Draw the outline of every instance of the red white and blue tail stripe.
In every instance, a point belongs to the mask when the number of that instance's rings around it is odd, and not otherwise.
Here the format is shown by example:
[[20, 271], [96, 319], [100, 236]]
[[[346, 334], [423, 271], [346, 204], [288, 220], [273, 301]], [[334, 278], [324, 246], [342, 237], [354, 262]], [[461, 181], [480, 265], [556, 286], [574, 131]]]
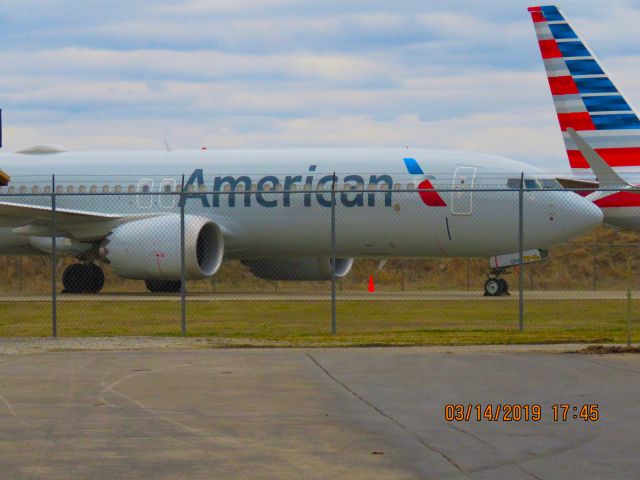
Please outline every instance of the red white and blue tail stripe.
[[572, 127], [604, 159], [606, 163], [617, 170], [638, 172], [640, 168], [640, 119], [631, 105], [616, 86], [587, 45], [583, 42], [556, 6], [537, 6], [528, 8], [533, 21], [571, 168], [576, 173], [589, 173], [589, 165], [566, 130]]

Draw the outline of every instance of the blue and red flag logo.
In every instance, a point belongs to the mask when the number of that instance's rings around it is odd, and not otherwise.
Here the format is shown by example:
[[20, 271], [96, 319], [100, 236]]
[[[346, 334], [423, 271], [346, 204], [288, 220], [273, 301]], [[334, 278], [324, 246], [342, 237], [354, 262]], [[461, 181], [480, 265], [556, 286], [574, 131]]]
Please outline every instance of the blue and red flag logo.
[[[430, 180], [429, 179], [425, 179], [418, 185], [419, 195], [424, 204], [431, 207], [446, 207], [447, 205], [442, 198], [434, 188]], [[423, 171], [416, 160], [412, 158], [404, 158], [405, 165], [410, 174], [415, 175], [424, 175]]]

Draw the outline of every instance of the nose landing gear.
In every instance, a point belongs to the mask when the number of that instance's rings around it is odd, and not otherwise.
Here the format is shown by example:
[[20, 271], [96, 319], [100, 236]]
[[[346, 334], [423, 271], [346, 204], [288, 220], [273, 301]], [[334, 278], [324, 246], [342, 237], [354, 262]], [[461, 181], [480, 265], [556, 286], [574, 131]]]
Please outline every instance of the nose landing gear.
[[494, 276], [489, 277], [485, 283], [484, 288], [484, 296], [508, 296], [510, 295], [508, 282], [503, 278], [499, 277], [506, 273], [506, 269], [502, 268], [497, 269], [492, 269], [490, 274]]
[[104, 273], [100, 267], [93, 263], [76, 263], [68, 266], [64, 271], [62, 279], [63, 289], [62, 293], [78, 294], [83, 293], [99, 293], [104, 286], [105, 280]]

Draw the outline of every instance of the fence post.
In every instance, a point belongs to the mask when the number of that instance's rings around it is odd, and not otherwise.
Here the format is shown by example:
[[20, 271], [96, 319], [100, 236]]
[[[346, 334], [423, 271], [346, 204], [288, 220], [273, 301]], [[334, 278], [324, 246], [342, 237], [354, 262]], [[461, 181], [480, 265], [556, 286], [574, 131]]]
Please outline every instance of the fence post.
[[401, 291], [404, 292], [406, 287], [405, 282], [406, 284], [406, 261], [402, 259], [401, 270]]
[[468, 258], [466, 262], [466, 287], [467, 291], [470, 291], [470, 284], [471, 280], [470, 277], [471, 263], [471, 259]]
[[519, 270], [519, 330], [524, 331], [524, 259], [523, 255], [524, 243], [524, 172], [522, 172], [519, 193]]
[[626, 311], [627, 317], [627, 346], [631, 347], [631, 327], [632, 305], [632, 295], [631, 288], [629, 285], [627, 292], [627, 313]]
[[332, 180], [331, 199], [331, 265], [332, 269], [331, 280], [331, 295], [332, 321], [331, 326], [332, 330], [332, 334], [336, 335], [337, 327], [337, 308], [336, 301], [337, 303], [336, 286], [336, 194], [335, 190], [336, 186], [336, 175], [334, 171]]
[[51, 274], [52, 308], [52, 337], [57, 337], [57, 250], [56, 242], [57, 232], [56, 203], [56, 194], [55, 175], [52, 175], [52, 194], [51, 201], [52, 209], [51, 207], [52, 221], [52, 234], [51, 239], [52, 243], [51, 254]]
[[594, 246], [592, 250], [592, 290], [595, 291], [597, 290], [597, 262], [596, 251], [596, 247]]
[[185, 208], [184, 185], [184, 173], [182, 177], [180, 195], [180, 224], [181, 228], [180, 232], [181, 266], [181, 287], [180, 291], [181, 299], [181, 332], [182, 336], [186, 336], [186, 284], [185, 261]]
[[23, 293], [23, 257], [19, 255], [19, 293]]

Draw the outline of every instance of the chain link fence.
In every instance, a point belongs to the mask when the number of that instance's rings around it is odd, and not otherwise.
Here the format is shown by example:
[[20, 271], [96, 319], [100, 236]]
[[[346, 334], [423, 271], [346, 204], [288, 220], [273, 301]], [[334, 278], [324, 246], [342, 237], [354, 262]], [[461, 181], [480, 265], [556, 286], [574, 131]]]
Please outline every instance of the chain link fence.
[[309, 344], [328, 342], [366, 344], [407, 344], [589, 341], [616, 342], [637, 338], [638, 234], [601, 227], [577, 238], [563, 238], [579, 218], [578, 197], [559, 189], [520, 184], [515, 188], [426, 188], [411, 184], [337, 183], [330, 178], [322, 187], [283, 188], [276, 181], [256, 183], [249, 177], [235, 177], [236, 185], [215, 189], [205, 185], [183, 188], [184, 180], [153, 178], [128, 182], [122, 179], [86, 185], [75, 179], [39, 184], [31, 180], [0, 189], [0, 200], [7, 215], [0, 229], [1, 260], [0, 336], [190, 335]]

